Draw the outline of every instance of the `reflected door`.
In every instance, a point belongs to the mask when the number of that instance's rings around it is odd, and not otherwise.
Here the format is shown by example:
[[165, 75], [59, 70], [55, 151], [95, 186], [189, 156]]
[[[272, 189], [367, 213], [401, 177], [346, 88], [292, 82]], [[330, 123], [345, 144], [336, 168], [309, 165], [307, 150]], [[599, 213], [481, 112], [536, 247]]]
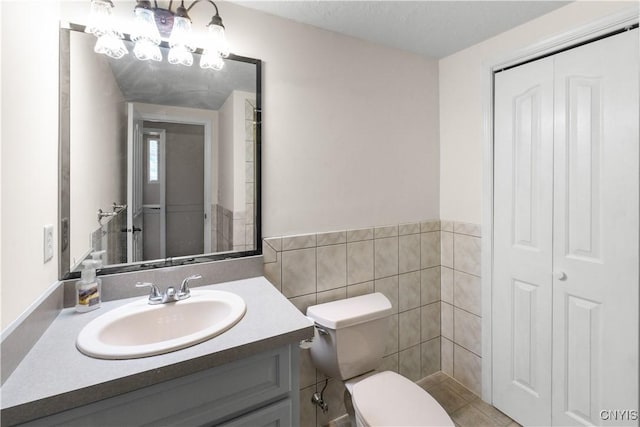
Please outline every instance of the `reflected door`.
[[492, 304], [492, 333], [494, 405], [523, 425], [637, 425], [637, 420], [615, 419], [604, 410], [635, 409], [638, 401], [638, 296], [639, 182], [638, 33], [636, 29], [496, 74], [495, 82], [494, 249]]

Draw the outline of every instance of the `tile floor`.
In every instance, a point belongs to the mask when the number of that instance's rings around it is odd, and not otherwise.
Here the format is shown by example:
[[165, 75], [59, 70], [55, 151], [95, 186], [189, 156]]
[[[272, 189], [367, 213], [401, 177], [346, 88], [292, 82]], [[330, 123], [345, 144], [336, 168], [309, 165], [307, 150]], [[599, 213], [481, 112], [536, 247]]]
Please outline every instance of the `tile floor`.
[[[450, 416], [457, 427], [521, 427], [520, 425], [494, 407], [482, 401], [479, 397], [455, 380], [444, 373], [440, 371], [417, 381], [417, 384], [430, 393], [442, 406]], [[346, 415], [329, 423], [329, 427], [352, 427]]]
[[479, 397], [455, 380], [442, 372], [437, 372], [418, 381], [417, 384], [430, 393], [442, 406], [458, 427], [518, 427], [520, 425], [494, 407], [482, 401]]

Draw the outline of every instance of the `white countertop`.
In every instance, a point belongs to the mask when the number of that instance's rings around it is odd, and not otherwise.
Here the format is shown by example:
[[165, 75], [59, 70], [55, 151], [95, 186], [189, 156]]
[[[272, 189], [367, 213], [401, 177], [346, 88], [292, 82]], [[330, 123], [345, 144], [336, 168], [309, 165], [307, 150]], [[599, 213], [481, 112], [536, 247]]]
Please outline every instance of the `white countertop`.
[[228, 331], [205, 342], [166, 354], [130, 360], [107, 360], [92, 358], [83, 354], [76, 349], [75, 342], [78, 333], [88, 322], [110, 310], [140, 298], [131, 298], [103, 303], [100, 309], [87, 313], [76, 313], [73, 308], [63, 310], [3, 385], [0, 389], [3, 425], [18, 423], [79, 406], [216, 366], [263, 351], [299, 341], [313, 336], [312, 323], [263, 277], [257, 277], [196, 288], [223, 290], [234, 293], [243, 298], [247, 306], [246, 313], [240, 322]]

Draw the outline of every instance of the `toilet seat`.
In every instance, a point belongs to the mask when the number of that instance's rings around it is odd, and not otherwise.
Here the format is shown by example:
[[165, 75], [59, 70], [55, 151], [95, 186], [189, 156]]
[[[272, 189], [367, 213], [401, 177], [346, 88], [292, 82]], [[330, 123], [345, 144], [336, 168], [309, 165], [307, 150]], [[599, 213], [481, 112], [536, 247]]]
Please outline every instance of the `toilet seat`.
[[391, 371], [387, 371], [371, 375], [352, 385], [352, 400], [357, 419], [366, 426], [376, 427], [389, 426], [395, 427], [400, 426], [406, 427], [411, 426], [454, 426], [453, 422], [449, 416], [436, 400], [428, 393], [410, 380]]

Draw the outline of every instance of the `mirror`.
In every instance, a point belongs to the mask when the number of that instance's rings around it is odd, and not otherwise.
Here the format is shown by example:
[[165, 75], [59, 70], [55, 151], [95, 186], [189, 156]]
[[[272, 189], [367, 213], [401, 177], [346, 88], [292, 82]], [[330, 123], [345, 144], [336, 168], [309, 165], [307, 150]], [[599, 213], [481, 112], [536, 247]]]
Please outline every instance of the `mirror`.
[[194, 66], [171, 65], [166, 61], [168, 48], [163, 42], [163, 62], [138, 61], [133, 54], [133, 43], [125, 41], [129, 54], [117, 60], [94, 52], [95, 36], [83, 32], [84, 27], [72, 25], [60, 31], [60, 239], [60, 279], [78, 277], [83, 261], [93, 256], [102, 261], [101, 274], [105, 274], [260, 254], [260, 168], [261, 60], [230, 55], [221, 71], [199, 68], [199, 51], [194, 52]]

